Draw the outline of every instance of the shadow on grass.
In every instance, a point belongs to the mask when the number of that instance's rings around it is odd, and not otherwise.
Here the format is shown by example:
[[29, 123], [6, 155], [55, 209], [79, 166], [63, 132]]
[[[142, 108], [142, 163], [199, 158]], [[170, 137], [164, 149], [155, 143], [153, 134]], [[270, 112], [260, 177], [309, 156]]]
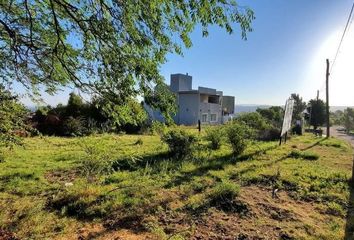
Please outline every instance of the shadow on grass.
[[[181, 185], [188, 182], [192, 181], [194, 177], [198, 177], [207, 174], [208, 171], [213, 170], [223, 170], [224, 166], [230, 164], [250, 160], [257, 156], [264, 154], [268, 151], [276, 148], [279, 146], [271, 146], [265, 149], [260, 149], [251, 153], [242, 155], [238, 157], [236, 157], [231, 154], [226, 155], [216, 158], [211, 161], [207, 162], [207, 164], [199, 167], [192, 171], [185, 173], [181, 175], [177, 176], [165, 185], [164, 187], [169, 188]], [[286, 159], [289, 156], [287, 155], [283, 157], [274, 161], [268, 162], [259, 166], [260, 167], [265, 167], [270, 166], [278, 162]], [[244, 174], [250, 171], [256, 170], [254, 166], [249, 167], [237, 173], [243, 175]]]
[[325, 140], [326, 140], [326, 138], [322, 138], [322, 139], [309, 146], [300, 150], [305, 151], [314, 147], [318, 145]]
[[346, 218], [345, 235], [344, 239], [346, 240], [350, 240], [354, 239], [354, 181], [354, 157], [353, 159], [352, 178], [350, 183], [349, 184], [350, 189], [350, 193]]

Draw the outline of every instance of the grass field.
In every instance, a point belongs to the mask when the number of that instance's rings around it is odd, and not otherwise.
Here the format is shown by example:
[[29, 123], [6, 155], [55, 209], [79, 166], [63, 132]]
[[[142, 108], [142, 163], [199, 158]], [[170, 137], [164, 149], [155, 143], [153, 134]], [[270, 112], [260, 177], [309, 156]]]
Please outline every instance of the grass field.
[[354, 220], [347, 213], [351, 194], [349, 182], [352, 173], [353, 151], [345, 142], [332, 138], [325, 140], [309, 135], [294, 137], [284, 145], [279, 147], [277, 142], [252, 142], [242, 156], [233, 158], [230, 146], [224, 144], [220, 150], [208, 150], [206, 141], [200, 144], [190, 159], [181, 161], [169, 159], [167, 149], [158, 136], [138, 135], [101, 135], [79, 138], [39, 137], [25, 139], [25, 147], [17, 147], [12, 150], [4, 150], [4, 159], [0, 164], [0, 236], [15, 236], [20, 239], [288, 239], [342, 239], [352, 231]]

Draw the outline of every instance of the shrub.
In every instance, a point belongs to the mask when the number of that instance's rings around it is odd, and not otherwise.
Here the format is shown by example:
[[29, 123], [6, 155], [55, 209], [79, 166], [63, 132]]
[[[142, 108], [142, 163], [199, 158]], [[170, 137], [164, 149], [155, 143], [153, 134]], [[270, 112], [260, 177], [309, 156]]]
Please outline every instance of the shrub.
[[229, 202], [234, 200], [234, 198], [238, 196], [240, 191], [240, 186], [236, 184], [227, 181], [219, 183], [215, 186], [215, 188], [214, 186], [209, 194], [209, 198], [211, 203], [225, 202], [225, 201]]
[[70, 117], [64, 121], [63, 124], [63, 134], [66, 136], [82, 136], [86, 134], [86, 132], [85, 121], [81, 118], [76, 118]]
[[317, 160], [319, 159], [319, 155], [315, 153], [311, 152], [303, 152], [302, 157], [303, 159], [310, 160]]
[[289, 157], [298, 159], [300, 158], [308, 160], [315, 160], [319, 159], [319, 155], [315, 153], [311, 152], [302, 152], [297, 150], [293, 150], [289, 155]]
[[238, 156], [244, 151], [247, 146], [247, 139], [250, 138], [251, 134], [250, 130], [246, 125], [239, 123], [234, 122], [236, 123], [229, 124], [226, 130], [226, 132], [227, 138], [232, 147], [233, 155]]
[[156, 135], [162, 136], [167, 130], [167, 126], [163, 123], [158, 121], [152, 121], [150, 128], [151, 134]]
[[236, 118], [236, 122], [239, 122], [244, 124], [253, 129], [258, 130], [262, 130], [266, 129], [270, 127], [270, 125], [267, 121], [260, 113], [256, 112], [251, 112], [253, 113], [244, 113], [240, 115], [240, 116]]
[[222, 128], [220, 127], [216, 127], [212, 128], [207, 128], [206, 130], [206, 134], [205, 139], [210, 142], [210, 148], [214, 150], [220, 149], [220, 148], [222, 144], [224, 133]]
[[273, 127], [271, 127], [261, 131], [258, 139], [264, 141], [272, 141], [279, 140], [281, 132], [280, 129]]
[[193, 146], [197, 141], [197, 140], [196, 136], [187, 133], [186, 131], [177, 129], [173, 129], [165, 133], [160, 139], [168, 145], [171, 156], [182, 159], [188, 156], [192, 153]]
[[302, 135], [302, 126], [300, 125], [295, 125], [292, 129], [293, 134]]

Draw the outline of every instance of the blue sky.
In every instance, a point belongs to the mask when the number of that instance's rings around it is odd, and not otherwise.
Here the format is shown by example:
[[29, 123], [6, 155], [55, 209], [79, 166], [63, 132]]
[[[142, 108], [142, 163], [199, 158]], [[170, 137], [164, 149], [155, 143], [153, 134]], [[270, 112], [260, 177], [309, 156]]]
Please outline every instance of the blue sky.
[[[238, 104], [259, 104], [282, 105], [292, 92], [298, 93], [306, 100], [315, 97], [317, 89], [321, 90], [320, 97], [324, 98], [325, 58], [333, 59], [352, 4], [352, 0], [269, 0], [249, 1], [243, 0], [237, 2], [241, 5], [248, 6], [254, 10], [256, 18], [253, 24], [254, 31], [248, 34], [248, 40], [244, 41], [237, 30], [234, 35], [228, 35], [224, 30], [217, 27], [211, 27], [209, 37], [203, 38], [199, 27], [192, 34], [193, 47], [184, 51], [184, 56], [168, 55], [168, 61], [161, 68], [161, 73], [169, 84], [170, 73], [188, 73], [193, 76], [193, 87], [203, 86], [215, 88], [223, 91], [227, 95], [234, 95]], [[344, 42], [331, 78], [331, 105], [354, 105], [354, 95], [350, 93], [354, 86], [354, 46], [354, 26], [352, 26]], [[70, 89], [51, 97], [44, 94], [44, 100], [50, 104], [55, 104], [66, 101]]]
[[[229, 35], [224, 31], [216, 27], [212, 27], [208, 38], [201, 37], [200, 29], [196, 29], [192, 36], [194, 46], [186, 51], [183, 57], [169, 55], [169, 61], [162, 67], [161, 71], [168, 83], [170, 73], [188, 73], [193, 76], [194, 88], [200, 85], [217, 88], [224, 91], [224, 94], [235, 95], [237, 103], [246, 104], [266, 104], [279, 105], [283, 104], [288, 96], [294, 92], [298, 93], [307, 100], [316, 96], [316, 91], [321, 88], [320, 96], [324, 97], [323, 83], [325, 79], [325, 57], [333, 59], [351, 7], [353, 2], [348, 0], [266, 0], [238, 1], [242, 5], [247, 5], [254, 10], [256, 17], [253, 26], [254, 31], [248, 35], [248, 41], [243, 41], [239, 35]], [[332, 97], [331, 105], [354, 105], [354, 94], [349, 94]], [[346, 75], [351, 74], [351, 81], [354, 82], [354, 74], [346, 68]], [[354, 64], [354, 53], [349, 60]], [[333, 81], [338, 83], [338, 79], [333, 75]], [[340, 54], [337, 61], [339, 67]], [[334, 39], [327, 43], [329, 38]], [[351, 42], [346, 38], [346, 43]], [[348, 61], [343, 64], [348, 65]]]

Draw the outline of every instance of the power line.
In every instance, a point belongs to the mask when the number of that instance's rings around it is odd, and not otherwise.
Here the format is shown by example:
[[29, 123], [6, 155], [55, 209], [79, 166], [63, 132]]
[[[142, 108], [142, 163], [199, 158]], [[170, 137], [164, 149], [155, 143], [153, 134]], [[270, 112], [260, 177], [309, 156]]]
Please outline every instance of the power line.
[[330, 69], [330, 73], [331, 73], [334, 65], [338, 56], [340, 49], [341, 46], [344, 38], [347, 31], [347, 30], [350, 26], [352, 15], [354, 8], [354, 3], [353, 3], [348, 19], [342, 36], [336, 52], [335, 57], [332, 64]]

